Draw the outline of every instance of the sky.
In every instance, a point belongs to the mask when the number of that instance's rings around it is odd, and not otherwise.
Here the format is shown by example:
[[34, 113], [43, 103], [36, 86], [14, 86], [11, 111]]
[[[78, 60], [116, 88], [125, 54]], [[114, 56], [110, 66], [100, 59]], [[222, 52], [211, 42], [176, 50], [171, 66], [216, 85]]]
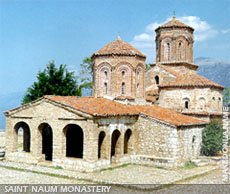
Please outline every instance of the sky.
[[78, 72], [79, 66], [84, 58], [88, 57], [108, 43], [116, 39], [119, 34], [124, 41], [130, 43], [147, 55], [147, 62], [155, 63], [155, 35], [154, 28], [172, 18], [174, 10], [177, 18], [189, 25], [195, 28], [195, 34], [194, 57], [210, 57], [216, 60], [230, 61], [230, 46], [229, 42], [230, 32], [230, 0], [163, 0], [159, 1], [149, 0], [63, 0], [0, 0], [0, 95], [19, 93], [25, 93], [26, 89], [36, 80], [36, 75], [39, 70], [43, 70], [49, 61], [54, 60], [57, 65], [66, 64], [69, 70]]

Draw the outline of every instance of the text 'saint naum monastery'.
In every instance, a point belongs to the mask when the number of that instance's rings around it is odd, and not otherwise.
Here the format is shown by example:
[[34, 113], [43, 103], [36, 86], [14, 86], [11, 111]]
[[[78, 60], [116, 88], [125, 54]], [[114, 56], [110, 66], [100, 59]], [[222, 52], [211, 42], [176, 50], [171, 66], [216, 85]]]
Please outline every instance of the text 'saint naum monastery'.
[[[57, 96], [46, 96], [33, 102], [6, 112], [6, 160], [31, 163], [37, 164], [48, 160], [53, 166], [60, 166], [67, 169], [89, 171], [108, 167], [114, 164], [129, 163], [172, 166], [179, 166], [189, 160], [196, 159], [200, 154], [202, 139], [202, 130], [210, 120], [222, 116], [222, 95], [223, 87], [197, 74], [198, 66], [193, 63], [193, 46], [194, 40], [193, 35], [194, 29], [173, 17], [170, 21], [156, 29], [156, 63], [147, 71], [145, 65], [146, 56], [129, 44], [118, 38], [93, 54], [92, 58], [94, 63], [93, 70], [94, 85], [93, 90], [93, 97]], [[23, 128], [23, 149], [18, 148], [18, 128]]]

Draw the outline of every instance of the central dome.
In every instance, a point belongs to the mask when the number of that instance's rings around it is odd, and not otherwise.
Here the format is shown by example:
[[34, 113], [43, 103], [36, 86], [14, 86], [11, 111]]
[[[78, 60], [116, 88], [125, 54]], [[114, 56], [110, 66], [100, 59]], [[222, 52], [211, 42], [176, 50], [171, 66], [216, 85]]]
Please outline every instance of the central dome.
[[124, 41], [119, 37], [114, 41], [109, 43], [102, 48], [98, 51], [94, 53], [92, 57], [97, 56], [101, 56], [116, 55], [133, 56], [140, 56], [138, 57], [146, 58], [146, 56], [138, 50], [128, 43]]

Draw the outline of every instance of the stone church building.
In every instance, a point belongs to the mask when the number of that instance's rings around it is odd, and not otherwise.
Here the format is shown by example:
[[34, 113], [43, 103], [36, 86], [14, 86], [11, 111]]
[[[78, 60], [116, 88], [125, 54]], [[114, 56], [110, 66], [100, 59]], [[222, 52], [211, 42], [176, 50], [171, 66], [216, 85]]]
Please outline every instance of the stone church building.
[[[209, 120], [222, 114], [222, 93], [223, 87], [197, 74], [197, 65], [193, 63], [193, 28], [184, 24], [173, 17], [169, 22], [156, 28], [156, 64], [152, 64], [150, 69], [146, 70], [145, 55], [129, 44], [118, 38], [93, 54], [93, 97], [59, 96], [46, 96], [33, 102], [6, 112], [6, 159], [11, 161], [24, 162], [36, 164], [48, 164], [74, 170], [89, 171], [108, 167], [114, 164], [132, 163], [171, 166], [181, 166], [184, 162], [197, 158], [200, 154], [202, 139], [202, 130]], [[23, 129], [23, 142], [20, 146], [18, 139], [18, 130]]]

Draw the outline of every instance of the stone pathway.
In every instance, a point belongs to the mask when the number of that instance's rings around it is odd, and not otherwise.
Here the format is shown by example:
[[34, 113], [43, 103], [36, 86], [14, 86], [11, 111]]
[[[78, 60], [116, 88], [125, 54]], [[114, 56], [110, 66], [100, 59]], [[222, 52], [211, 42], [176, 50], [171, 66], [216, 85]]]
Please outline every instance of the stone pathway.
[[95, 172], [87, 173], [73, 171], [60, 169], [56, 169], [53, 167], [47, 167], [35, 165], [30, 165], [22, 163], [16, 163], [12, 162], [0, 161], [0, 167], [7, 167], [21, 169], [25, 170], [29, 172], [37, 172], [50, 175], [57, 176], [55, 175], [61, 176], [65, 178], [69, 178], [83, 180], [88, 182], [116, 184], [118, 185], [121, 184], [167, 184], [176, 182], [198, 174], [203, 174], [215, 169], [219, 167], [215, 165], [201, 167], [197, 167], [190, 169], [182, 169], [172, 170], [148, 166], [138, 165], [127, 165], [119, 167], [111, 168], [104, 170]]
[[[153, 167], [136, 165], [129, 165], [112, 169], [90, 173], [83, 173], [47, 167], [1, 161], [0, 164], [0, 184], [94, 184], [92, 181], [101, 182], [101, 184], [105, 184], [107, 182], [113, 183], [110, 193], [128, 194], [155, 193], [159, 194], [163, 193], [167, 194], [176, 193], [178, 194], [183, 193], [228, 193], [230, 185], [229, 187], [214, 185], [187, 185], [190, 184], [222, 184], [222, 171], [216, 166], [197, 167], [190, 169], [186, 169], [172, 170]], [[155, 187], [160, 185], [152, 185], [159, 183], [171, 183], [177, 181], [181, 185], [176, 185], [157, 190], [151, 190]], [[134, 185], [119, 186], [119, 184], [129, 184], [136, 184]], [[194, 177], [195, 175], [199, 175], [198, 177]], [[17, 167], [17, 170], [13, 169]]]

